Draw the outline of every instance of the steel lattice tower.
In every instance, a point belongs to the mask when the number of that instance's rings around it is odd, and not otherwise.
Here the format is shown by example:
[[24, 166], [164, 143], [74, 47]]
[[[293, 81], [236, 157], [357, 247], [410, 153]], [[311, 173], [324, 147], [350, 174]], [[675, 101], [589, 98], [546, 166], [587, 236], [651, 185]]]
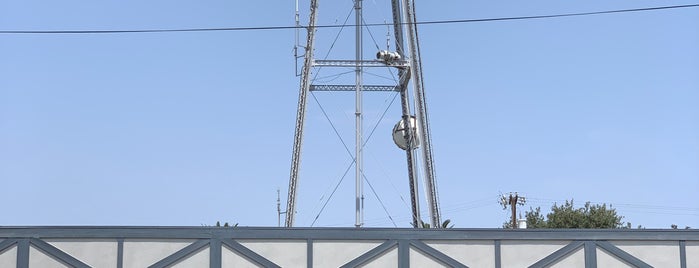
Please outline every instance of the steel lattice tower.
[[[356, 52], [354, 60], [345, 59], [339, 60], [323, 60], [315, 59], [313, 53], [314, 49], [318, 6], [318, 0], [310, 0], [310, 14], [308, 26], [304, 27], [307, 31], [303, 59], [303, 65], [300, 75], [300, 86], [287, 203], [285, 226], [290, 227], [294, 226], [295, 207], [296, 201], [307, 98], [309, 91], [355, 91], [356, 142], [355, 155], [356, 195], [356, 216], [355, 227], [363, 226], [362, 139], [362, 93], [366, 91], [396, 91], [400, 93], [401, 105], [401, 120], [394, 130], [394, 141], [397, 130], [403, 142], [396, 141], [406, 154], [412, 209], [412, 222], [414, 227], [421, 227], [418, 191], [418, 164], [423, 167], [426, 198], [432, 227], [441, 227], [438, 197], [435, 182], [435, 174], [428, 116], [424, 90], [414, 2], [413, 0], [391, 0], [393, 32], [396, 51], [379, 51], [375, 60], [364, 60], [362, 48], [362, 0], [354, 0]], [[329, 67], [355, 68], [355, 85], [329, 84], [311, 84], [311, 73], [313, 69]], [[364, 68], [396, 68], [398, 72], [398, 83], [389, 85], [363, 85], [362, 74]], [[297, 25], [299, 16], [297, 11], [296, 15]], [[414, 115], [410, 106], [415, 108]], [[414, 96], [411, 102], [410, 93]]]

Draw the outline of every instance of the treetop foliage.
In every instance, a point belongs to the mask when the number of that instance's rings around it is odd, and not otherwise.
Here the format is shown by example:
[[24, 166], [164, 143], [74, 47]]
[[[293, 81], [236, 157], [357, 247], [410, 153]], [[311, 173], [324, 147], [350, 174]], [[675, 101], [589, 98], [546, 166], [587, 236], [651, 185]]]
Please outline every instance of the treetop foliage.
[[599, 229], [610, 228], [624, 228], [628, 226], [622, 222], [623, 216], [618, 215], [615, 209], [605, 204], [592, 204], [587, 201], [583, 207], [575, 208], [573, 200], [567, 201], [564, 204], [558, 205], [554, 203], [551, 208], [551, 212], [547, 214], [545, 220], [539, 206], [535, 209], [530, 207], [530, 211], [526, 211], [527, 228], [580, 228], [591, 229], [595, 228]]

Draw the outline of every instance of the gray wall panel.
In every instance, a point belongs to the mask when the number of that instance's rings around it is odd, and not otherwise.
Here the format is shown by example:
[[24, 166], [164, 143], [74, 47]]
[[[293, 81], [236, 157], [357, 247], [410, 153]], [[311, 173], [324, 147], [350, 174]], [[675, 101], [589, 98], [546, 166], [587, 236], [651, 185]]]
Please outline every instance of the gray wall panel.
[[[336, 266], [370, 264], [390, 252], [392, 257], [375, 263], [392, 263], [399, 267], [419, 266], [426, 263], [456, 267], [470, 266], [469, 262], [485, 259], [496, 267], [533, 267], [584, 262], [586, 267], [603, 267], [607, 264], [621, 265], [630, 264], [640, 267], [674, 264], [678, 267], [699, 267], [699, 258], [694, 256], [699, 250], [699, 230], [561, 230], [449, 229], [326, 228], [206, 227], [0, 227], [0, 252], [3, 264], [8, 264], [12, 267], [29, 268], [30, 264], [52, 259], [68, 266], [86, 267], [100, 257], [92, 254], [105, 254], [106, 267], [167, 267], [173, 264], [196, 264], [217, 268], [222, 268], [224, 261], [229, 263], [233, 253], [251, 266], [274, 267], [282, 266], [309, 267], [338, 262]], [[95, 249], [96, 241], [108, 245], [102, 250]], [[467, 254], [485, 255], [476, 258]]]

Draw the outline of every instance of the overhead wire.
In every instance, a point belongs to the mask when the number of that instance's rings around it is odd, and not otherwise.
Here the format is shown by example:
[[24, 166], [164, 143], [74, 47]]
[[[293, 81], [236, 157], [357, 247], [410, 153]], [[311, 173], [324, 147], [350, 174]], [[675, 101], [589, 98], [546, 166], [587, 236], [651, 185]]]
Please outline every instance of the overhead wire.
[[[365, 27], [371, 38], [377, 50], [381, 50], [371, 30], [367, 25], [367, 24], [363, 17], [362, 19], [362, 23], [363, 21]], [[389, 78], [385, 76], [380, 75], [365, 71], [363, 71], [363, 73], [382, 78], [389, 80], [394, 80], [392, 81], [397, 82], [397, 80], [391, 69], [389, 69], [390, 74], [391, 72], [392, 78]]]
[[[396, 192], [397, 193], [399, 198], [405, 207], [408, 211], [411, 209], [410, 206], [405, 199], [396, 186], [392, 179], [393, 177], [392, 175], [388, 173], [384, 167], [384, 166], [379, 164], [378, 166], [379, 170], [383, 173], [384, 177], [386, 178], [394, 192]], [[374, 154], [370, 153], [369, 155], [374, 159], [376, 163], [380, 163]]]
[[[607, 204], [611, 206], [618, 207], [625, 207], [637, 209], [663, 210], [695, 211], [699, 213], [699, 207], [693, 207], [671, 206], [666, 206], [647, 204], [620, 203], [604, 202], [588, 201], [592, 204]], [[549, 204], [552, 202], [557, 203], [555, 204], [564, 203], [571, 200], [555, 199], [545, 198], [527, 197], [527, 201], [534, 201], [534, 203]]]
[[340, 140], [342, 144], [345, 148], [347, 152], [351, 155], [348, 145], [347, 145], [332, 121], [318, 99], [317, 98], [314, 92], [311, 92], [311, 95], [320, 108], [324, 116], [331, 126], [333, 130], [336, 135]]
[[[341, 26], [340, 24], [340, 29], [336, 35], [327, 52], [323, 59], [326, 60], [329, 56], [334, 47], [338, 40], [342, 32], [347, 25], [347, 23], [352, 13], [353, 9], [352, 7], [348, 13], [345, 20]], [[315, 75], [311, 81], [315, 81], [320, 72], [322, 68], [322, 66], [318, 68], [318, 70]]]
[[[378, 160], [377, 158], [375, 162], [379, 164], [380, 169], [388, 179], [389, 184], [391, 185], [393, 189], [398, 195], [400, 199], [408, 210], [411, 207], [407, 203], [404, 198], [399, 192], [394, 184], [385, 170]], [[385, 116], [388, 111], [395, 101], [399, 93], [394, 93], [389, 104], [382, 114], [380, 118], [374, 126], [369, 135], [370, 138], [377, 128], [379, 124]], [[389, 72], [393, 78], [393, 81], [397, 83], [397, 79], [390, 68]], [[368, 139], [365, 141], [368, 143]], [[373, 153], [371, 156], [373, 157]], [[364, 72], [367, 73], [369, 72]]]
[[[388, 111], [392, 106], [396, 99], [399, 94], [395, 92], [391, 101], [377, 121], [362, 145], [362, 149], [367, 144], [384, 118]], [[369, 186], [371, 190], [376, 197], [382, 207], [392, 223], [396, 228], [397, 226], [395, 222], [390, 214], [386, 208], [383, 202], [376, 192], [374, 188], [369, 181], [365, 174], [362, 175]], [[402, 195], [401, 198], [402, 200]]]
[[327, 76], [325, 77], [328, 79], [314, 79], [313, 82], [320, 83], [326, 83], [334, 81], [342, 77], [343, 76], [348, 74], [348, 72], [344, 72], [336, 74]]
[[[349, 147], [339, 133], [339, 132], [327, 114], [325, 110], [313, 92], [311, 94], [316, 102], [320, 108], [326, 119], [327, 119], [336, 135], [340, 140], [346, 151], [352, 158], [351, 162], [348, 166], [343, 175], [338, 181], [335, 186], [332, 192], [328, 197], [324, 203], [320, 210], [315, 217], [311, 226], [315, 223], [324, 210], [327, 205], [339, 186], [346, 176], [351, 168], [356, 162], [356, 158], [349, 149]], [[383, 120], [387, 112], [395, 101], [396, 97], [399, 94], [394, 94], [393, 98], [376, 123], [362, 145], [362, 147], [366, 146], [366, 145], [373, 135], [378, 126]], [[369, 185], [372, 191], [388, 216], [390, 218], [392, 218], [390, 214], [383, 203], [381, 199], [375, 191], [373, 187], [369, 182], [365, 175], [362, 175]]]
[[[152, 29], [130, 30], [0, 30], [0, 34], [113, 34], [136, 33], [164, 33], [187, 32], [205, 32], [228, 31], [248, 31], [271, 30], [305, 29], [307, 26], [252, 26], [250, 27], [232, 27], [210, 28], [190, 28], [168, 29]], [[619, 13], [640, 12], [661, 10], [691, 8], [699, 7], [699, 4], [687, 4], [685, 5], [678, 5], [625, 9], [610, 10], [546, 15], [521, 16], [491, 18], [469, 19], [439, 20], [413, 22], [413, 24], [419, 25], [442, 24], [453, 24], [482, 22], [505, 21], [521, 20], [544, 19], [567, 17], [582, 16], [598, 15]], [[315, 28], [340, 28], [348, 26], [352, 27], [357, 25], [316, 25]], [[366, 27], [385, 26], [389, 23], [370, 23], [365, 25]], [[404, 25], [409, 23], [400, 23]]]
[[393, 77], [390, 77], [384, 76], [370, 72], [365, 71], [362, 73], [366, 74], [380, 78], [382, 78], [388, 80], [394, 81], [396, 80], [395, 75], [392, 74], [394, 73], [391, 73]]
[[367, 184], [370, 188], [375, 197], [376, 197], [382, 208], [387, 215], [394, 227], [398, 227], [397, 226], [394, 220], [390, 214], [388, 210], [379, 196], [373, 186], [368, 179], [365, 174], [362, 174], [362, 176]]
[[[443, 212], [458, 212], [465, 211], [473, 209], [486, 207], [491, 206], [498, 206], [497, 202], [494, 202], [492, 197], [487, 197], [487, 198], [460, 203], [462, 207], [448, 206], [442, 208], [444, 208]], [[373, 218], [364, 221], [368, 224], [379, 225], [390, 223], [390, 221], [387, 221], [385, 217], [379, 218]], [[409, 222], [413, 217], [409, 215], [407, 216], [402, 216], [394, 217], [392, 221], [404, 221]], [[346, 226], [348, 223], [335, 223], [327, 226]], [[429, 212], [425, 209], [421, 209], [421, 214], [425, 214]]]
[[333, 81], [339, 78], [344, 75], [355, 72], [353, 69], [352, 71], [348, 71], [326, 76], [314, 78], [314, 81], [324, 83]]
[[[695, 216], [699, 216], [699, 207], [664, 206], [659, 205], [645, 204], [621, 203], [589, 201], [587, 201], [591, 204], [596, 205], [608, 205], [611, 210], [611, 208], [618, 209], [625, 213], [640, 213], [649, 214], [672, 215]], [[552, 202], [555, 205], [560, 205], [572, 200], [545, 198], [527, 197], [527, 203], [531, 203], [543, 205], [551, 205]]]
[[368, 27], [366, 22], [362, 16], [362, 21], [364, 25], [364, 26], [369, 34], [377, 50], [380, 50], [380, 48], [375, 38], [374, 37], [372, 32], [370, 28]]
[[351, 169], [351, 168], [356, 160], [357, 159], [353, 159], [351, 163], [348, 166], [344, 173], [336, 184], [331, 194], [326, 200], [320, 210], [314, 218], [314, 219], [309, 227], [313, 227], [316, 222], [326, 207], [329, 202], [331, 198], [335, 193], [344, 179]]
[[[347, 145], [343, 139], [342, 139], [340, 134], [335, 125], [330, 118], [324, 108], [321, 104], [314, 92], [310, 92], [314, 100], [319, 107], [322, 113], [330, 125], [334, 132], [339, 138], [346, 150], [349, 150]], [[316, 220], [334, 194], [337, 188], [344, 178], [349, 170], [349, 166], [350, 168], [354, 162], [354, 160], [350, 163], [348, 168], [338, 182], [334, 189], [328, 197], [322, 207], [316, 218]], [[322, 202], [328, 190], [326, 190], [318, 202]], [[317, 208], [318, 204], [312, 210], [313, 212]]]

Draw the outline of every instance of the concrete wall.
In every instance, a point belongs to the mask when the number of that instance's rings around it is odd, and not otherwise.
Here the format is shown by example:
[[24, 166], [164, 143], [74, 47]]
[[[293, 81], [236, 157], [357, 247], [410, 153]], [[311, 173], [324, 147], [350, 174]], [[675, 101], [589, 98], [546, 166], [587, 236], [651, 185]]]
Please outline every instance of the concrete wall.
[[180, 228], [154, 227], [0, 227], [0, 267], [36, 268], [70, 267], [130, 268], [149, 267], [410, 267], [617, 267], [699, 267], [699, 232], [691, 230], [555, 230], [451, 229], [442, 230], [406, 229], [305, 228], [247, 228], [188, 227]]

